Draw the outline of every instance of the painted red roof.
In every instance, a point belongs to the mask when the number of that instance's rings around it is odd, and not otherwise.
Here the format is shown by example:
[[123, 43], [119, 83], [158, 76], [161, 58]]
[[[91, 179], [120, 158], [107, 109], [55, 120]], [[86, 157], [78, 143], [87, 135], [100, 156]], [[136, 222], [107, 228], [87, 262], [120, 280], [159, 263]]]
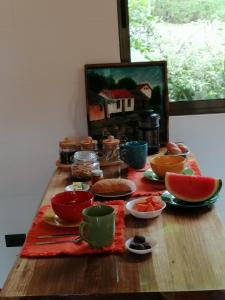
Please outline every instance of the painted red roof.
[[116, 89], [114, 90], [106, 90], [102, 91], [102, 94], [106, 95], [107, 97], [112, 99], [127, 98], [133, 98], [133, 96], [130, 92], [129, 90], [125, 89]]

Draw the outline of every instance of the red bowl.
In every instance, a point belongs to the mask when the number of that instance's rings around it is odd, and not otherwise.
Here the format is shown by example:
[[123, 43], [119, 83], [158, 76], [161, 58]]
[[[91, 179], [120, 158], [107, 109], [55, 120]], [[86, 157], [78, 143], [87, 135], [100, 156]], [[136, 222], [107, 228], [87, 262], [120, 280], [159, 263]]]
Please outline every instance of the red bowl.
[[62, 219], [63, 220], [69, 222], [78, 222], [82, 220], [82, 210], [87, 207], [91, 206], [93, 203], [93, 199], [94, 197], [92, 193], [84, 191], [75, 191], [77, 192], [70, 191], [66, 191], [57, 194], [52, 197], [51, 202], [52, 208], [56, 215]]

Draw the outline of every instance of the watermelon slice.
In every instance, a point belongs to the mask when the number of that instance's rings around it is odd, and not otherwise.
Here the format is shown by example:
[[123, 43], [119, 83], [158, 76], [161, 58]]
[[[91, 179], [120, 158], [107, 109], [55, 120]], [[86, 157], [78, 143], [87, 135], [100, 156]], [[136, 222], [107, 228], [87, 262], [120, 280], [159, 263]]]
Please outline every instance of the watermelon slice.
[[197, 175], [186, 175], [168, 172], [167, 171], [165, 178], [165, 186], [169, 193], [170, 193], [178, 199], [185, 201], [192, 202], [198, 202], [207, 200], [211, 198], [217, 194], [220, 190], [222, 186], [222, 180], [210, 177], [201, 176]]

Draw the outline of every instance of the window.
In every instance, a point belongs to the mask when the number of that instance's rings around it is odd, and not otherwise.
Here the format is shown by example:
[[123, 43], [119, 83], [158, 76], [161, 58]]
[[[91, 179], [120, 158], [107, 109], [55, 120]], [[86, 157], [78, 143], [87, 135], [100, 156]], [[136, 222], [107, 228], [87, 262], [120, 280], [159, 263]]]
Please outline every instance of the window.
[[127, 106], [130, 107], [131, 107], [131, 99], [128, 99]]
[[222, 0], [151, 0], [118, 0], [118, 9], [120, 36], [121, 61], [142, 61], [167, 60], [168, 66], [168, 82], [170, 105], [170, 115], [176, 115], [225, 112], [225, 2]]
[[117, 102], [116, 100], [116, 105], [117, 109], [120, 109], [121, 105], [120, 104], [120, 100], [118, 100]]

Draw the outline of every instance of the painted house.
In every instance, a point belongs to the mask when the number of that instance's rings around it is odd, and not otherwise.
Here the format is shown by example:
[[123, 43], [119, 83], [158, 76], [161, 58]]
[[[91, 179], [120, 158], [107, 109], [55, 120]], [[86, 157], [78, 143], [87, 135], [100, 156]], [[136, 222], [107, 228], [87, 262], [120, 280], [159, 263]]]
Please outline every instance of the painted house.
[[105, 107], [104, 102], [105, 104], [105, 99], [96, 93], [92, 91], [88, 91], [88, 95], [87, 95], [89, 100], [88, 111], [89, 121], [93, 121], [104, 120], [106, 117], [105, 111]]
[[111, 114], [134, 111], [134, 97], [131, 93], [131, 92], [126, 89], [117, 89], [113, 90], [104, 90], [98, 94], [102, 97], [105, 98], [106, 102], [105, 103], [105, 108], [107, 116], [107, 118], [110, 118]]
[[138, 90], [142, 92], [144, 94], [149, 98], [151, 98], [152, 94], [152, 90], [151, 86], [147, 83], [145, 83], [137, 85]]

